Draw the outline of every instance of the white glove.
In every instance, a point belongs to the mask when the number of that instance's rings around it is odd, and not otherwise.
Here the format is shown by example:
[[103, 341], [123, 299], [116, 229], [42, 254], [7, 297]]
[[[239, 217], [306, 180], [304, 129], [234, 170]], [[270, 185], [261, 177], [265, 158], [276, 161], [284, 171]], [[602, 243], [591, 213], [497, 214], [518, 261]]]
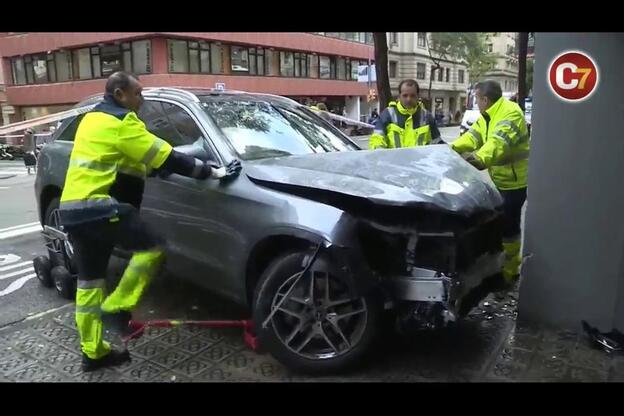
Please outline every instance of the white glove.
[[226, 176], [227, 172], [226, 167], [221, 166], [223, 167], [212, 167], [211, 170], [210, 178], [215, 179], [220, 179]]

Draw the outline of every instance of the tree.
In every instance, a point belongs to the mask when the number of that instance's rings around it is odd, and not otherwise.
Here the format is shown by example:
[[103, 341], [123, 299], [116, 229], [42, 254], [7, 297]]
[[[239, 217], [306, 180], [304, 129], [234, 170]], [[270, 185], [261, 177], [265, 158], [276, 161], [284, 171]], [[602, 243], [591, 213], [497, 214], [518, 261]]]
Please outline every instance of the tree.
[[376, 82], [380, 107], [380, 111], [383, 111], [392, 99], [392, 95], [390, 87], [388, 63], [388, 49], [386, 32], [373, 32], [374, 46], [375, 54]]
[[533, 81], [534, 61], [533, 59], [527, 59], [527, 67], [526, 71], [527, 73], [526, 80], [527, 78], [526, 84], [527, 94], [531, 93]]
[[527, 61], [528, 39], [529, 35], [528, 32], [520, 32], [518, 36], [518, 90], [517, 94], [518, 100], [518, 104], [524, 112], [525, 109], [525, 100], [527, 93]]
[[436, 68], [439, 68], [439, 62], [442, 60], [459, 60], [465, 62], [470, 76], [470, 82], [471, 86], [483, 75], [494, 67], [495, 61], [495, 57], [488, 52], [485, 43], [486, 37], [485, 33], [469, 32], [432, 32], [429, 41], [429, 51]]

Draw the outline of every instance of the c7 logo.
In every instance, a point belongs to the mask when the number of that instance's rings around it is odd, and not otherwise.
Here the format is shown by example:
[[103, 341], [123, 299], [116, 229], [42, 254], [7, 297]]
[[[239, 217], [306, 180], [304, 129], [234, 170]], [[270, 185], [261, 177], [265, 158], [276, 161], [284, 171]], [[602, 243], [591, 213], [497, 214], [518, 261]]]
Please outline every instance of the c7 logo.
[[588, 55], [582, 52], [576, 51], [568, 51], [561, 54], [553, 60], [550, 66], [549, 73], [549, 84], [553, 92], [559, 97], [567, 101], [581, 101], [588, 98], [596, 89], [598, 82], [598, 67], [592, 58]]

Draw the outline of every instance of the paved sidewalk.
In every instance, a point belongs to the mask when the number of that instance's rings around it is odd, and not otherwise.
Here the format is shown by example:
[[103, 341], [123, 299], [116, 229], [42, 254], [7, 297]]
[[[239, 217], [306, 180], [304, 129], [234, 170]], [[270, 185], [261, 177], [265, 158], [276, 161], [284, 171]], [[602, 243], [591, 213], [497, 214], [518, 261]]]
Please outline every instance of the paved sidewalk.
[[[419, 334], [409, 339], [402, 338], [388, 339], [360, 369], [348, 375], [314, 378], [291, 373], [267, 354], [257, 354], [246, 349], [239, 329], [223, 330], [181, 328], [148, 330], [144, 336], [130, 344], [132, 362], [114, 369], [105, 369], [90, 373], [82, 373], [80, 366], [79, 343], [74, 323], [74, 305], [70, 304], [55, 312], [5, 328], [0, 330], [0, 381], [68, 381], [113, 382], [150, 381], [165, 382], [248, 381], [393, 381], [439, 382], [452, 381], [624, 381], [624, 356], [612, 356], [589, 347], [586, 337], [567, 331], [557, 332], [515, 324], [515, 299], [511, 297], [498, 304], [489, 297], [464, 321], [453, 328]], [[191, 319], [231, 318], [240, 313], [215, 299], [208, 299], [190, 287], [167, 296], [167, 304], [155, 308], [155, 299], [164, 299], [163, 294], [149, 296], [140, 312], [141, 317], [183, 317]]]

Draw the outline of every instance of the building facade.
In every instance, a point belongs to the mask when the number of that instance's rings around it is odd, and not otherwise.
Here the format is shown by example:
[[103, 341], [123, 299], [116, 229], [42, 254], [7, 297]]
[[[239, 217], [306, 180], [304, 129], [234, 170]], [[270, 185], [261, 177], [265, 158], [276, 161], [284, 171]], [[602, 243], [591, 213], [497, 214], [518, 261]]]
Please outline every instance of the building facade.
[[288, 96], [302, 102], [326, 102], [329, 108], [357, 119], [366, 112], [360, 104], [366, 101], [367, 85], [357, 82], [358, 65], [366, 64], [373, 55], [372, 36], [364, 32], [316, 33], [262, 33], [202, 32], [78, 33], [10, 33], [0, 38], [0, 52], [6, 87], [6, 112], [11, 122], [19, 121], [64, 110], [90, 95], [103, 92], [106, 77], [121, 68], [138, 74], [145, 86], [215, 87]]
[[435, 66], [429, 54], [428, 32], [388, 32], [388, 39], [389, 55], [388, 53], [390, 83], [393, 94], [398, 96], [398, 85], [402, 79], [413, 79], [418, 82], [421, 91], [420, 95], [425, 101], [429, 95], [429, 85], [431, 80], [431, 99], [433, 103], [432, 109], [439, 108], [447, 118], [449, 113], [455, 118], [458, 111], [462, 111], [466, 101], [466, 92], [468, 85], [468, 73], [465, 65], [458, 61], [440, 60], [440, 70], [431, 71]]
[[489, 53], [495, 57], [496, 61], [493, 70], [486, 73], [484, 77], [498, 81], [505, 92], [516, 92], [518, 88], [518, 64], [517, 41], [517, 33], [513, 32], [489, 32], [486, 36], [486, 44]]

